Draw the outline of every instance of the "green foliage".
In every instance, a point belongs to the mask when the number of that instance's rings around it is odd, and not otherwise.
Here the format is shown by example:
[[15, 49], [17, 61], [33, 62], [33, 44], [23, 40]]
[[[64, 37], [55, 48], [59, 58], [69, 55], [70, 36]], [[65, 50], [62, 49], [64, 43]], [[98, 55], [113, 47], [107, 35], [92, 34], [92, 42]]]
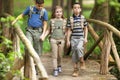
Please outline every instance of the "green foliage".
[[106, 0], [96, 0], [98, 4], [103, 4], [105, 1]]
[[[9, 50], [7, 54], [5, 55], [6, 54], [1, 51], [3, 50], [0, 50], [0, 78], [2, 78], [4, 80], [5, 76], [5, 72], [6, 74], [10, 69], [12, 66], [14, 61], [15, 53], [11, 50]], [[4, 41], [0, 44], [0, 48], [6, 45], [6, 47], [10, 49], [11, 48], [12, 48], [12, 44], [11, 46], [12, 42], [10, 40], [6, 39], [3, 37]]]
[[5, 18], [3, 17], [1, 17], [0, 20], [2, 22], [10, 22], [16, 19], [14, 18], [16, 17], [10, 16], [9, 16]]
[[[5, 46], [10, 49], [12, 49], [12, 41], [11, 41], [8, 39], [2, 36], [0, 36], [0, 38], [2, 41], [0, 45], [0, 47], [4, 47]], [[1, 53], [1, 49], [0, 51]]]
[[[88, 40], [87, 47], [87, 51], [93, 46], [95, 42], [90, 34], [88, 34]], [[99, 47], [96, 47], [93, 52], [94, 54], [98, 54], [99, 55], [100, 54], [100, 50]]]
[[47, 37], [43, 43], [43, 52], [49, 52], [50, 50], [50, 46], [49, 39]]
[[116, 66], [110, 70], [111, 74], [115, 76], [115, 78], [116, 76], [118, 80], [120, 80], [120, 73], [118, 69], [117, 70], [117, 66]]
[[120, 11], [120, 2], [119, 4], [118, 0], [112, 0], [111, 2], [110, 0], [110, 5], [113, 7], [115, 7], [116, 11]]
[[[7, 54], [5, 53], [1, 50], [0, 51], [0, 77], [2, 80], [6, 80], [3, 78], [5, 78], [5, 74], [11, 69], [9, 68], [12, 68], [15, 58], [16, 54], [18, 56], [16, 57], [22, 58], [22, 54], [21, 53], [17, 53], [13, 51], [12, 43], [13, 42], [9, 40], [4, 37], [1, 37], [2, 41], [1, 45], [0, 43], [0, 48], [4, 47], [5, 45], [7, 49], [9, 49], [7, 52]], [[19, 74], [21, 73], [18, 71], [13, 71], [13, 74], [21, 76]]]

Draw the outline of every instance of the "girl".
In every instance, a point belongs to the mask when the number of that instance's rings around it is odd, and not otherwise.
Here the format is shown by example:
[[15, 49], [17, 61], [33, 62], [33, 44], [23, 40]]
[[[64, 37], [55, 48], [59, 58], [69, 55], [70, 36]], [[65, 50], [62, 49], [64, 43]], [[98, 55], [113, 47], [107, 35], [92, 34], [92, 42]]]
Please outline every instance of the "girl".
[[50, 42], [52, 50], [52, 54], [53, 64], [53, 74], [54, 76], [58, 76], [58, 73], [61, 72], [62, 72], [61, 65], [62, 59], [62, 55], [64, 47], [65, 41], [65, 34], [66, 20], [63, 16], [63, 10], [60, 6], [56, 6], [53, 11], [52, 13], [52, 17], [51, 17], [49, 30], [47, 31], [45, 35], [48, 35], [49, 33], [50, 37]]

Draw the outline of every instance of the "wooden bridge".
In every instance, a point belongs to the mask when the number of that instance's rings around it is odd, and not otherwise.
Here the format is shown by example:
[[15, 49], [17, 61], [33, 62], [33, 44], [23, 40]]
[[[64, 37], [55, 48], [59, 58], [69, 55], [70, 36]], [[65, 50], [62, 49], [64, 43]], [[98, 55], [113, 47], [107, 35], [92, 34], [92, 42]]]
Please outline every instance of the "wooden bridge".
[[[53, 71], [52, 60], [51, 53], [44, 53], [46, 54], [42, 55], [41, 60], [48, 74], [48, 80], [117, 80], [114, 76], [109, 73], [106, 75], [101, 75], [99, 72], [100, 68], [100, 64], [96, 61], [93, 59], [88, 59], [85, 61], [86, 65], [86, 69], [85, 70], [81, 70], [80, 68], [79, 72], [79, 76], [77, 77], [72, 77], [73, 68], [72, 61], [70, 56], [67, 56], [63, 57], [62, 69], [62, 73], [60, 73], [58, 77], [54, 77], [52, 74], [54, 73], [52, 73]], [[18, 78], [17, 76], [12, 79], [14, 80], [21, 80], [19, 76]], [[41, 77], [39, 75], [38, 74], [37, 78]]]
[[[17, 35], [18, 35], [22, 42], [23, 42], [25, 46], [28, 50], [30, 55], [33, 59], [33, 60], [38, 68], [38, 69], [41, 73], [41, 79], [39, 80], [117, 80], [112, 75], [108, 74], [109, 70], [108, 68], [110, 52], [111, 48], [113, 48], [112, 49], [118, 69], [120, 72], [120, 60], [119, 56], [117, 52], [117, 49], [115, 45], [114, 41], [112, 37], [112, 33], [119, 37], [120, 39], [120, 30], [119, 32], [116, 28], [109, 24], [101, 21], [90, 19], [87, 21], [94, 23], [96, 23], [100, 25], [105, 28], [105, 33], [99, 37], [95, 32], [93, 28], [89, 24], [89, 31], [92, 36], [95, 40], [96, 41], [94, 45], [93, 45], [89, 51], [87, 51], [84, 57], [85, 59], [86, 60], [95, 48], [98, 45], [102, 52], [101, 55], [101, 59], [100, 64], [97, 63], [93, 60], [88, 60], [86, 61], [87, 69], [84, 71], [81, 70], [80, 72], [80, 76], [77, 78], [75, 78], [71, 77], [72, 69], [72, 64], [70, 59], [68, 58], [64, 58], [63, 61], [65, 65], [63, 67], [63, 73], [61, 73], [59, 77], [55, 77], [51, 76], [52, 69], [51, 65], [52, 66], [50, 62], [52, 62], [51, 61], [48, 54], [40, 58], [39, 57], [29, 41], [25, 36], [21, 29], [20, 30], [20, 26], [16, 24], [14, 26], [15, 34], [17, 34], [16, 36], [14, 36], [16, 40], [20, 40], [18, 39]], [[23, 62], [25, 61], [17, 58], [15, 61], [15, 63], [11, 70], [20, 70], [23, 66]], [[12, 80], [14, 76], [11, 71], [6, 74], [6, 76], [7, 80]], [[34, 74], [31, 75], [32, 79], [30, 80], [38, 80], [35, 77], [37, 76]], [[18, 42], [14, 44], [17, 46], [15, 50], [18, 51], [19, 51], [18, 49], [19, 41]], [[46, 59], [44, 61], [44, 57], [48, 59]], [[3, 27], [3, 31], [5, 28], [6, 27]], [[5, 23], [1, 25], [4, 26]], [[89, 64], [92, 64], [90, 67]], [[103, 42], [101, 41], [103, 38]], [[47, 65], [46, 63], [47, 61]], [[32, 62], [31, 64], [33, 64]]]

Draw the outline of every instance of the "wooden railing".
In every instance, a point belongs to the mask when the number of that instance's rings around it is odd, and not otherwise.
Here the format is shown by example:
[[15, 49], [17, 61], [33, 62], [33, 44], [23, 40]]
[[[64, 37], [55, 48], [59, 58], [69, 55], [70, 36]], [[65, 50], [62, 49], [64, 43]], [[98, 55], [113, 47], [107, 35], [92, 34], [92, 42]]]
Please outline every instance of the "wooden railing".
[[[88, 22], [97, 24], [104, 28], [105, 28], [106, 31], [108, 35], [107, 35], [110, 41], [112, 50], [114, 55], [117, 66], [119, 71], [120, 71], [120, 60], [117, 50], [115, 43], [112, 36], [112, 33], [119, 37], [120, 39], [120, 31], [118, 30], [113, 26], [107, 23], [97, 20], [91, 19], [87, 19]], [[102, 46], [106, 43], [103, 44], [102, 39], [106, 37], [104, 35], [106, 34], [103, 34], [99, 37], [95, 31], [94, 30], [92, 26], [90, 24], [88, 28], [88, 29], [91, 35], [94, 39], [96, 42], [91, 48], [89, 51], [87, 51], [84, 57], [84, 59], [87, 59], [89, 55], [90, 55], [97, 45], [98, 45], [101, 50], [105, 49], [106, 48]], [[107, 63], [108, 63], [109, 56], [106, 56], [110, 54], [105, 53], [101, 53], [101, 55], [104, 54], [106, 55], [102, 56], [101, 57], [101, 64], [100, 73], [103, 74], [107, 74], [108, 72], [106, 71], [109, 71], [104, 69], [108, 69], [108, 65], [104, 64]]]
[[[34, 49], [31, 43], [26, 37], [20, 28], [21, 27], [17, 24], [11, 25], [12, 24], [8, 25], [8, 26], [12, 26], [14, 33], [11, 33], [17, 35], [18, 35], [18, 36], [21, 40], [25, 46], [28, 51], [28, 53], [33, 59], [33, 66], [35, 61], [36, 66], [38, 67], [38, 71], [41, 73], [41, 77], [40, 80], [48, 80], [48, 75], [45, 68], [44, 67], [40, 58], [37, 53]], [[12, 68], [11, 69], [6, 75], [6, 80], [12, 80], [12, 79], [14, 76], [12, 72], [16, 70], [20, 70], [24, 65], [24, 59], [20, 59], [16, 58]], [[8, 30], [9, 31], [10, 27], [9, 28], [9, 30], [7, 26], [5, 26], [4, 25], [8, 23], [11, 23], [9, 22], [3, 22], [3, 23], [2, 27], [3, 25], [5, 29], [6, 27]], [[37, 80], [37, 77], [32, 75], [34, 77], [32, 78], [30, 79], [32, 80]], [[35, 75], [37, 74], [35, 73], [34, 73]], [[6, 15], [9, 16], [11, 15]], [[18, 41], [13, 41], [16, 42]], [[15, 37], [17, 37], [16, 35]], [[8, 33], [10, 34], [9, 32]]]

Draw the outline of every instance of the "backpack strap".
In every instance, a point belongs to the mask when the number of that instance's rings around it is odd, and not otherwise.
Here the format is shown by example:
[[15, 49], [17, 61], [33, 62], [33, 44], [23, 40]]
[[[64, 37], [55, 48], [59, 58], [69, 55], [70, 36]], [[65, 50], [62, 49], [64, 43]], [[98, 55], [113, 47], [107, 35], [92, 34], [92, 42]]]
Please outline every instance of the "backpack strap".
[[[29, 17], [31, 18], [32, 14], [33, 14], [37, 13], [33, 11], [34, 7], [33, 5], [31, 6], [30, 7]], [[44, 12], [45, 12], [45, 8], [41, 8], [43, 9], [38, 13], [40, 15], [40, 19], [43, 20]]]
[[43, 20], [44, 12], [45, 12], [45, 8], [42, 8], [41, 12], [40, 13], [40, 19]]
[[[84, 22], [85, 18], [82, 14], [81, 17], [81, 21], [80, 25], [81, 23], [81, 28], [84, 28]], [[70, 20], [71, 29], [73, 29], [74, 19], [71, 15]]]
[[63, 19], [63, 27], [62, 27], [64, 34], [65, 32], [67, 21], [67, 19]]
[[70, 20], [71, 29], [73, 29], [73, 25], [74, 21], [73, 17], [71, 15]]
[[51, 33], [53, 33], [53, 31], [55, 28], [55, 21], [56, 20], [52, 19], [50, 21]]
[[30, 7], [29, 17], [31, 18], [32, 15], [34, 11], [33, 10], [34, 6], [33, 5], [31, 6]]
[[[56, 28], [55, 23], [55, 19], [51, 19], [50, 22], [51, 32], [52, 34], [55, 29]], [[63, 32], [65, 32], [66, 24], [66, 19], [63, 19], [63, 24], [61, 28]]]
[[82, 14], [81, 16], [81, 27], [84, 28], [84, 24], [85, 18]]

